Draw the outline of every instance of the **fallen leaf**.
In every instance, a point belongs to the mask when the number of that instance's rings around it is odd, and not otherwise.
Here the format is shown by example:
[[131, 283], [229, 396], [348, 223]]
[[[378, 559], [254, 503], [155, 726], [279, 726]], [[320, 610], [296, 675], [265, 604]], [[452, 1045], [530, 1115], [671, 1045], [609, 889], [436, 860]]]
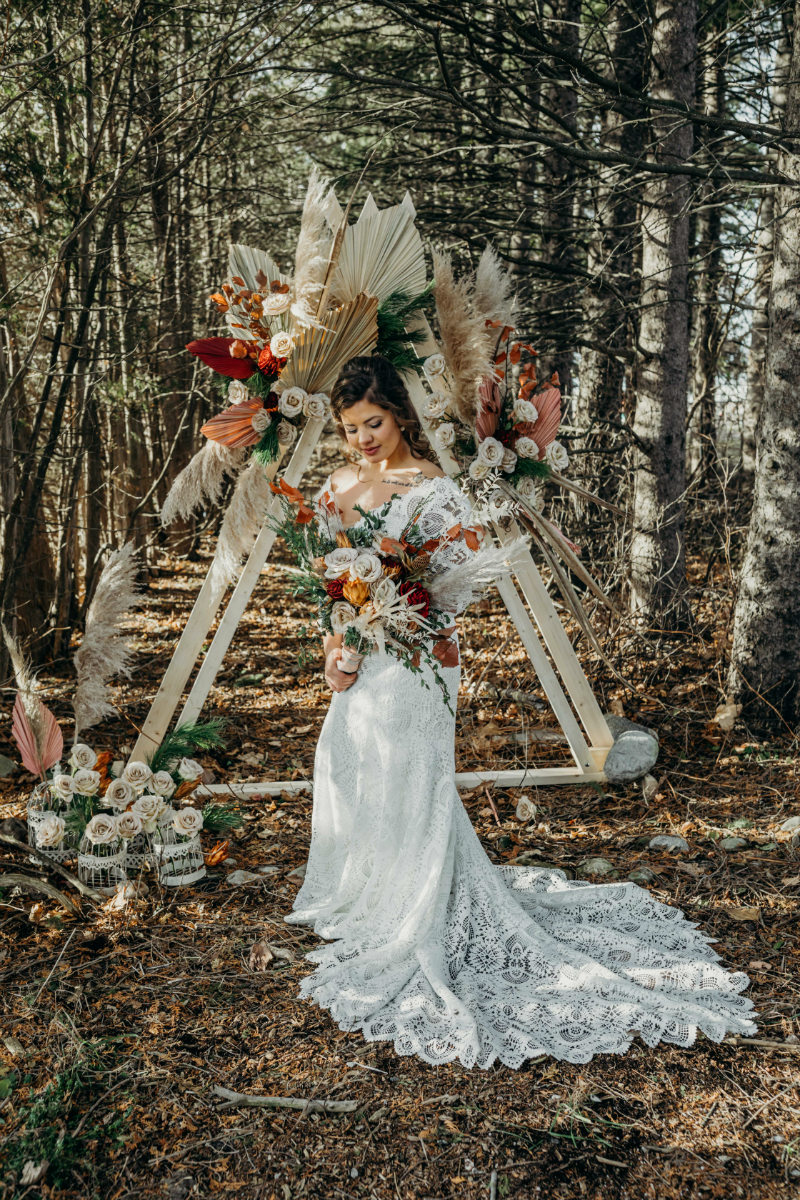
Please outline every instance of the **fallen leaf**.
[[742, 711], [742, 706], [729, 702], [717, 708], [713, 721], [726, 733], [732, 730], [736, 720], [740, 715]]
[[756, 960], [748, 963], [748, 969], [757, 970], [761, 971], [770, 969], [770, 964], [764, 961]]
[[726, 910], [729, 916], [733, 919], [739, 921], [758, 921], [760, 917], [761, 913], [760, 907], [744, 907], [734, 906]]

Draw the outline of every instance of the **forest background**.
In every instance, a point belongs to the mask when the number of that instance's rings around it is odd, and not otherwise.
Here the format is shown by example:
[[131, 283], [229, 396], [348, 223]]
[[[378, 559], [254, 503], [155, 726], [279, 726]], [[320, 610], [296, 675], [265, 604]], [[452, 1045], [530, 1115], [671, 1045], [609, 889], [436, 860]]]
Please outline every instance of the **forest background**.
[[[132, 622], [135, 675], [115, 692], [119, 712], [95, 734], [121, 755], [146, 713], [206, 568], [225, 502], [163, 529], [160, 514], [172, 482], [201, 444], [200, 426], [221, 404], [209, 371], [184, 351], [188, 340], [223, 330], [210, 297], [225, 274], [228, 241], [254, 243], [289, 267], [309, 171], [316, 164], [359, 209], [369, 187], [382, 206], [411, 193], [421, 234], [468, 270], [491, 241], [516, 279], [518, 335], [536, 345], [542, 378], [559, 371], [571, 475], [620, 507], [622, 517], [551, 494], [550, 509], [619, 606], [613, 619], [594, 610], [600, 640], [627, 687], [582, 644], [578, 647], [603, 704], [656, 726], [662, 743], [655, 776], [631, 787], [539, 789], [531, 822], [516, 820], [517, 793], [477, 789], [463, 800], [492, 859], [550, 863], [577, 877], [632, 877], [703, 925], [728, 964], [749, 972], [759, 1013], [758, 1038], [653, 1053], [641, 1044], [583, 1067], [537, 1060], [517, 1074], [428, 1068], [344, 1033], [295, 995], [313, 937], [283, 925], [308, 847], [309, 797], [250, 797], [229, 851], [263, 881], [234, 889], [218, 866], [199, 887], [82, 907], [13, 891], [25, 850], [3, 841], [0, 1195], [184, 1197], [223, 1191], [271, 1200], [305, 1196], [659, 1197], [795, 1195], [800, 1169], [796, 904], [800, 695], [800, 4], [694, 0], [305, 3], [214, 0], [11, 0], [0, 25], [0, 618], [28, 651], [58, 718], [67, 714], [86, 611], [108, 553], [130, 539], [142, 551], [144, 599]], [[297, 663], [303, 608], [288, 601], [278, 563], [265, 572], [209, 704], [231, 724], [221, 777], [308, 779], [327, 696], [317, 666]], [[531, 747], [547, 759], [547, 705], [497, 597], [466, 613], [456, 749], [463, 766], [519, 766]], [[344, 1099], [350, 1114], [224, 1110], [212, 1096], [218, 1083], [241, 1092]], [[24, 833], [25, 779], [0, 757], [1, 832]], [[267, 973], [247, 971], [250, 943], [267, 935], [274, 955]], [[16, 685], [0, 644], [3, 709], [9, 715]], [[649, 849], [653, 833], [682, 837], [678, 855]], [[16, 756], [5, 721], [2, 749]]]

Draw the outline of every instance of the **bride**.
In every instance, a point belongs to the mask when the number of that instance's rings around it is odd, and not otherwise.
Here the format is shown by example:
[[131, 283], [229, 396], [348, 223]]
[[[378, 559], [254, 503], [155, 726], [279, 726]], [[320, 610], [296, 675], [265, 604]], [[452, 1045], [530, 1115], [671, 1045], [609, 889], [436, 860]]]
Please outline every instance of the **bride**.
[[[633, 883], [595, 884], [568, 881], [561, 871], [490, 863], [455, 789], [453, 716], [423, 659], [421, 679], [388, 654], [370, 654], [354, 675], [340, 669], [341, 635], [325, 637], [325, 677], [334, 695], [316, 749], [311, 843], [306, 875], [287, 922], [308, 925], [328, 943], [307, 955], [316, 966], [299, 992], [328, 1010], [343, 1030], [360, 1030], [368, 1041], [390, 1039], [399, 1054], [414, 1054], [434, 1065], [458, 1059], [467, 1067], [488, 1067], [497, 1059], [513, 1069], [542, 1052], [578, 1064], [601, 1052], [623, 1052], [637, 1033], [650, 1047], [661, 1041], [691, 1046], [698, 1030], [718, 1042], [729, 1032], [753, 1034], [752, 1003], [740, 994], [749, 982], [744, 973], [727, 974], [705, 937], [674, 908], [663, 905]], [[344, 439], [359, 461], [332, 472], [317, 499], [317, 520], [330, 522], [333, 500], [342, 529], [364, 521], [357, 508], [375, 510], [386, 504], [386, 533], [399, 537], [413, 506], [426, 499], [420, 523], [425, 537], [437, 537], [457, 522], [470, 523], [471, 509], [458, 487], [433, 461], [401, 378], [388, 361], [377, 357], [353, 359], [342, 371], [332, 395], [333, 410]], [[460, 666], [441, 667], [451, 697], [457, 697]]]

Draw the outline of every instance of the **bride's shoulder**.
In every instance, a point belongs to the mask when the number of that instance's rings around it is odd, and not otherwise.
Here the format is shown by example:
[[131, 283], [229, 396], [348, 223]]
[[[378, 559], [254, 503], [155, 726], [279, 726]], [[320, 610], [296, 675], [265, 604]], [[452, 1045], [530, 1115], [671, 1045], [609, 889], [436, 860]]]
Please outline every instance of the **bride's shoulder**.
[[439, 464], [426, 459], [420, 459], [418, 465], [418, 473], [427, 479], [440, 478], [446, 477], [446, 474]]
[[344, 464], [330, 473], [328, 477], [328, 482], [336, 489], [343, 490], [357, 480], [357, 475], [353, 467], [349, 464]]

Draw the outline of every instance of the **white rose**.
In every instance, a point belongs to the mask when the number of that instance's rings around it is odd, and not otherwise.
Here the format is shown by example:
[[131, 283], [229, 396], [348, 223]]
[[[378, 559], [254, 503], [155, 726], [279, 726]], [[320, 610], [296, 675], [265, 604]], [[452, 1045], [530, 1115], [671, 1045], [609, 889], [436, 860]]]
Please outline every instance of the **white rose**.
[[517, 422], [532, 423], [536, 422], [539, 416], [538, 411], [533, 403], [526, 399], [519, 399], [515, 402], [513, 413], [514, 417]]
[[242, 403], [248, 400], [249, 393], [247, 388], [242, 380], [232, 380], [229, 386], [227, 394], [228, 402], [232, 405]]
[[288, 358], [293, 348], [293, 340], [290, 334], [284, 331], [279, 331], [270, 339], [270, 350], [273, 356], [277, 358]]
[[264, 299], [263, 304], [263, 311], [270, 316], [276, 316], [281, 314], [288, 309], [290, 302], [290, 297], [288, 292], [283, 293], [278, 292], [268, 294]]
[[338, 578], [347, 573], [359, 555], [359, 551], [352, 547], [339, 547], [324, 556], [324, 561], [326, 565], [325, 577], [329, 579]]
[[141, 761], [130, 761], [122, 772], [122, 779], [129, 783], [135, 790], [140, 791], [148, 784], [152, 774], [150, 767], [145, 763]]
[[486, 499], [486, 503], [490, 517], [498, 517], [503, 515], [507, 512], [508, 506], [508, 501], [503, 491], [499, 489], [494, 489]]
[[182, 758], [179, 763], [177, 768], [177, 772], [181, 779], [185, 781], [194, 781], [199, 779], [202, 775], [204, 771], [203, 765], [196, 760], [188, 758]]
[[103, 797], [103, 802], [112, 807], [119, 810], [124, 810], [134, 798], [135, 794], [133, 787], [124, 779], [120, 778], [110, 783]]
[[519, 457], [533, 459], [539, 459], [539, 448], [532, 438], [525, 436], [517, 438], [515, 445], [515, 450]]
[[553, 441], [547, 447], [545, 453], [546, 460], [553, 470], [562, 471], [568, 467], [569, 463], [569, 456], [564, 446], [557, 441]]
[[449, 407], [450, 397], [448, 393], [437, 391], [430, 397], [424, 410], [427, 417], [435, 419], [444, 416]]
[[490, 467], [497, 467], [501, 465], [504, 457], [504, 448], [498, 440], [492, 437], [487, 437], [480, 442], [478, 448], [478, 458]]
[[92, 770], [82, 768], [74, 772], [73, 779], [74, 787], [77, 794], [85, 796], [92, 796], [96, 794], [100, 785], [101, 777], [99, 772]]
[[174, 793], [176, 786], [169, 772], [165, 770], [161, 770], [154, 774], [150, 782], [150, 787], [153, 793], [168, 798]]
[[133, 838], [142, 831], [142, 822], [139, 815], [136, 811], [132, 810], [122, 813], [117, 819], [117, 826], [119, 834], [124, 840], [129, 840]]
[[293, 425], [286, 421], [280, 421], [277, 428], [277, 438], [280, 445], [285, 446], [291, 445], [294, 441], [296, 437], [296, 431]]
[[534, 508], [539, 511], [540, 507], [535, 480], [531, 477], [525, 476], [518, 481], [515, 486], [516, 490], [520, 496]]
[[336, 634], [343, 634], [347, 626], [353, 622], [356, 616], [356, 609], [346, 601], [337, 601], [332, 605], [330, 617], [332, 630]]
[[75, 785], [73, 776], [63, 774], [54, 775], [54, 777], [50, 784], [51, 793], [60, 800], [65, 801], [70, 801], [75, 793]]
[[483, 480], [487, 475], [489, 471], [489, 466], [479, 458], [475, 458], [470, 464], [468, 470], [469, 477], [475, 481]]
[[38, 847], [54, 848], [60, 845], [63, 840], [65, 832], [65, 823], [63, 818], [53, 813], [48, 813], [39, 824], [36, 834], [36, 842]]
[[501, 467], [504, 472], [510, 474], [515, 470], [518, 458], [517, 454], [511, 448], [506, 448], [504, 451]]
[[446, 361], [443, 354], [438, 353], [430, 356], [423, 362], [423, 370], [426, 376], [430, 379], [438, 378], [444, 374], [446, 367]]
[[328, 396], [324, 393], [315, 393], [306, 397], [303, 406], [303, 411], [306, 416], [310, 418], [322, 419], [326, 417], [328, 413]]
[[455, 440], [455, 428], [453, 424], [449, 423], [444, 423], [438, 427], [435, 434], [436, 439], [440, 446], [447, 448], [453, 445]]
[[254, 413], [251, 419], [251, 424], [255, 432], [262, 433], [270, 426], [272, 418], [270, 414], [263, 407]]
[[380, 606], [391, 603], [396, 596], [397, 592], [396, 586], [391, 578], [385, 577], [379, 581], [372, 590], [372, 598], [375, 605]]
[[73, 747], [69, 759], [69, 765], [74, 770], [81, 768], [89, 769], [94, 768], [97, 758], [96, 752], [86, 744], [76, 743]]
[[305, 390], [299, 387], [294, 386], [287, 388], [280, 393], [278, 404], [279, 410], [284, 416], [292, 418], [299, 416], [302, 412], [308, 395]]
[[537, 809], [536, 804], [532, 802], [529, 796], [523, 795], [519, 800], [516, 809], [516, 815], [518, 820], [524, 822], [532, 820], [536, 815]]
[[117, 839], [119, 835], [118, 831], [117, 818], [107, 813], [97, 813], [87, 824], [85, 832], [89, 840], [94, 844], [109, 844]]
[[187, 837], [195, 836], [199, 832], [203, 825], [203, 820], [202, 813], [197, 809], [190, 807], [186, 807], [176, 813], [172, 822], [174, 831], [182, 836]]
[[369, 551], [363, 551], [357, 555], [350, 567], [350, 578], [359, 579], [366, 583], [373, 583], [380, 579], [382, 572], [382, 565], [378, 556]]
[[146, 794], [139, 797], [134, 804], [132, 810], [138, 817], [145, 832], [152, 833], [156, 828], [159, 817], [166, 806], [163, 797], [152, 794]]

